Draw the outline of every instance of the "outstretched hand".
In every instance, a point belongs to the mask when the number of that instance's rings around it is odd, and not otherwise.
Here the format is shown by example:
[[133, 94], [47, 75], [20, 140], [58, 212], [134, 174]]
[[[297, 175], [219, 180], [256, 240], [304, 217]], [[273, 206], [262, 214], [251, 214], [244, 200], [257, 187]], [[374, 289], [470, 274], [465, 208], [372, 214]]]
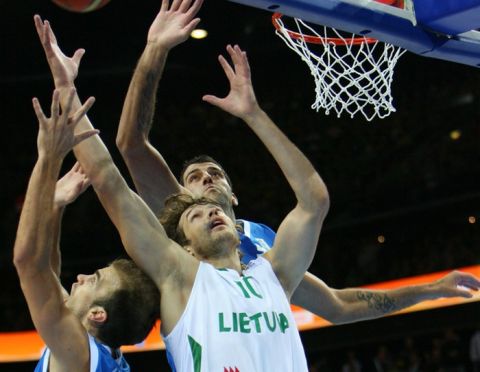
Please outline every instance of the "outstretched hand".
[[222, 98], [212, 95], [205, 95], [202, 99], [207, 102], [218, 107], [227, 112], [244, 120], [250, 115], [259, 109], [251, 81], [251, 76], [249, 63], [247, 57], [246, 52], [241, 50], [238, 45], [233, 46], [229, 45], [225, 48], [230, 56], [233, 63], [233, 68], [221, 54], [218, 58], [220, 63], [230, 84], [230, 90], [227, 96]]
[[79, 134], [74, 134], [75, 127], [91, 107], [94, 102], [94, 98], [90, 97], [77, 111], [73, 113], [72, 105], [74, 96], [76, 93], [75, 89], [71, 88], [68, 94], [68, 100], [66, 105], [60, 114], [59, 91], [55, 90], [53, 94], [51, 109], [51, 117], [47, 118], [44, 113], [37, 98], [33, 98], [33, 105], [39, 124], [39, 132], [37, 140], [37, 144], [39, 156], [48, 156], [54, 159], [62, 160], [71, 149], [76, 145], [87, 138], [100, 132], [97, 130], [88, 130]]
[[35, 26], [42, 45], [53, 76], [56, 88], [65, 88], [72, 87], [77, 76], [80, 63], [85, 51], [84, 49], [77, 49], [72, 57], [67, 57], [59, 47], [55, 36], [48, 21], [47, 20], [43, 21], [39, 15], [35, 15], [34, 20]]
[[458, 271], [453, 271], [444, 277], [436, 281], [434, 284], [438, 289], [442, 297], [460, 297], [469, 298], [474, 297], [470, 290], [474, 291], [478, 291], [480, 288], [480, 280], [474, 276], [470, 274]]
[[148, 43], [153, 43], [169, 50], [188, 39], [189, 35], [200, 21], [200, 18], [194, 18], [202, 6], [203, 0], [189, 0], [173, 0], [171, 4], [169, 0], [162, 0], [162, 4], [160, 10], [152, 24], [149, 30], [147, 39]]
[[55, 191], [54, 204], [58, 209], [72, 203], [90, 186], [90, 180], [83, 171], [79, 163], [77, 161], [69, 172], [68, 172], [61, 178], [57, 181]]

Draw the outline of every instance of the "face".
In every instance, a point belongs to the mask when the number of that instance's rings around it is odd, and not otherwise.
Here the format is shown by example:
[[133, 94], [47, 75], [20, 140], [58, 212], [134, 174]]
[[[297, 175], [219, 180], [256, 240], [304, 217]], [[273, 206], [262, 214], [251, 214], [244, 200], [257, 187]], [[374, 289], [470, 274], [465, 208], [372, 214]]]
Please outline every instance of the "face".
[[220, 206], [212, 204], [196, 204], [185, 210], [180, 219], [179, 224], [189, 242], [190, 247], [198, 258], [203, 259], [207, 259], [213, 257], [217, 257], [235, 252], [239, 241], [235, 225], [231, 218], [225, 214]]
[[197, 198], [204, 197], [210, 198], [223, 205], [232, 206], [236, 206], [238, 202], [225, 176], [224, 172], [217, 164], [210, 162], [198, 163], [190, 164], [186, 169], [183, 176], [183, 182], [185, 187], [192, 192], [193, 196]]
[[79, 274], [77, 277], [77, 281], [72, 286], [70, 295], [66, 303], [67, 307], [71, 309], [80, 319], [82, 319], [96, 299], [105, 297], [121, 287], [121, 280], [119, 275], [115, 268], [109, 266], [98, 270], [94, 273], [89, 275]]

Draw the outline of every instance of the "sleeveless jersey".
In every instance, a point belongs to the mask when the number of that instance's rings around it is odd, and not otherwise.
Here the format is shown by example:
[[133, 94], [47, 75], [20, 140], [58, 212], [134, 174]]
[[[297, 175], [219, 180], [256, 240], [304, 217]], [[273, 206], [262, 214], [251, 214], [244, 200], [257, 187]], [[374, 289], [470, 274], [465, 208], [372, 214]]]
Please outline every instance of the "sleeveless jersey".
[[[96, 341], [94, 337], [88, 335], [89, 339], [90, 359], [90, 372], [130, 372], [130, 367], [119, 350], [116, 350], [116, 354], [120, 356], [116, 359], [114, 359], [111, 354], [111, 349], [107, 346]], [[50, 350], [46, 348], [35, 369], [34, 372], [48, 372], [50, 354]]]
[[266, 259], [259, 257], [249, 263], [241, 276], [233, 269], [217, 269], [205, 262], [200, 263], [193, 287], [184, 312], [170, 334], [164, 337], [172, 370], [179, 372], [262, 372], [270, 371], [283, 372], [302, 372], [308, 370], [305, 355], [287, 297], [270, 264]]
[[246, 264], [269, 250], [273, 247], [275, 236], [275, 232], [267, 226], [262, 224], [240, 219], [236, 221], [238, 226], [239, 224], [242, 231], [239, 231], [240, 243], [240, 250], [242, 253], [242, 263]]

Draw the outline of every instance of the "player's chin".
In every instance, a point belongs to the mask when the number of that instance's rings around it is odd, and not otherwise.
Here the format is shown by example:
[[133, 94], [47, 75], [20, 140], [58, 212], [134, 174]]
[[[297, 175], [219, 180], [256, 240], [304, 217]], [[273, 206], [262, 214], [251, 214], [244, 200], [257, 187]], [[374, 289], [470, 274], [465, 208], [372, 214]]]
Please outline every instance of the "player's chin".
[[208, 198], [215, 200], [221, 195], [221, 193], [219, 189], [215, 187], [207, 187], [203, 192], [202, 196]]

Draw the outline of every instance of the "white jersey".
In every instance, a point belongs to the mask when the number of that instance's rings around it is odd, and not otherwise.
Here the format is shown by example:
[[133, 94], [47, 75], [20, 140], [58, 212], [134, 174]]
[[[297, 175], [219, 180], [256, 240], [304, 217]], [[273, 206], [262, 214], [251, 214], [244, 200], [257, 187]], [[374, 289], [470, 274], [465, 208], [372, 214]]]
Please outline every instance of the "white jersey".
[[295, 322], [292, 315], [287, 297], [270, 264], [266, 259], [260, 257], [249, 263], [242, 276], [232, 269], [216, 269], [208, 263], [200, 262], [191, 294], [184, 312], [170, 334], [164, 338], [172, 369], [178, 372], [262, 372], [268, 371], [285, 372], [302, 372], [308, 370], [304, 351]]

